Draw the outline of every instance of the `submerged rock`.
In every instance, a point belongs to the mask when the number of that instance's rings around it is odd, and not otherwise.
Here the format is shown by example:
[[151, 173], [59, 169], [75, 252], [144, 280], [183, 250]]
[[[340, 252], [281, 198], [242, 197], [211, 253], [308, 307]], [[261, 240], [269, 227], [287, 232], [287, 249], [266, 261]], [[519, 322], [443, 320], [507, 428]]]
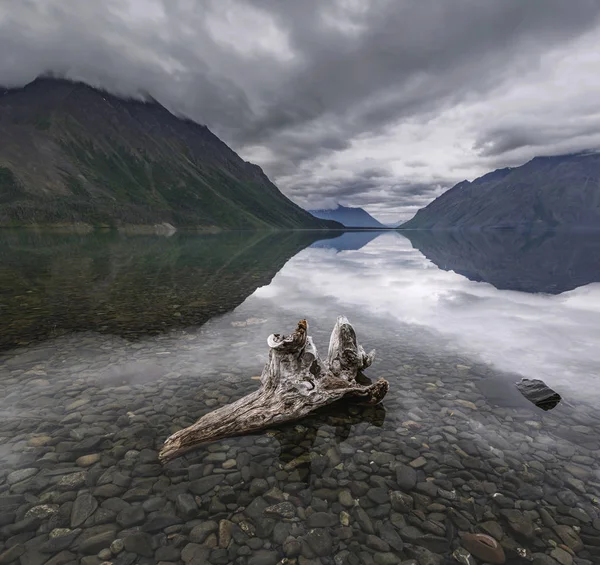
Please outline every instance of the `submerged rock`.
[[536, 379], [528, 379], [524, 378], [519, 382], [515, 384], [523, 396], [536, 405], [546, 411], [550, 410], [557, 406], [561, 400], [561, 396], [553, 390], [548, 387], [543, 381]]

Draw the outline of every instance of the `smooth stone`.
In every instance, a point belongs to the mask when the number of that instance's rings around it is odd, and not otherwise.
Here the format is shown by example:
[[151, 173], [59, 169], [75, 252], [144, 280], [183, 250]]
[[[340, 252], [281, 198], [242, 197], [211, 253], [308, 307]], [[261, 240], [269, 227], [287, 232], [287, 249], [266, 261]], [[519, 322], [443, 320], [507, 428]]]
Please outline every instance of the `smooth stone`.
[[412, 510], [414, 505], [414, 501], [411, 496], [400, 491], [392, 491], [390, 494], [390, 499], [392, 508], [396, 511], [404, 514], [408, 514]]
[[148, 557], [153, 557], [154, 553], [151, 546], [152, 544], [152, 537], [148, 534], [144, 532], [137, 532], [123, 538], [125, 551]]
[[98, 502], [90, 493], [84, 493], [77, 497], [74, 502], [71, 513], [70, 522], [71, 528], [76, 528], [80, 526], [95, 512], [98, 507]]
[[144, 509], [140, 506], [134, 506], [125, 509], [118, 513], [116, 520], [117, 522], [122, 528], [127, 529], [132, 527], [143, 523], [145, 519], [145, 514]]
[[210, 550], [209, 549], [195, 543], [188, 543], [184, 548], [181, 553], [181, 558], [186, 564], [193, 565], [206, 565], [208, 562], [208, 558], [210, 554]]
[[312, 551], [319, 557], [324, 557], [331, 554], [333, 547], [333, 542], [327, 530], [322, 528], [312, 529], [306, 534], [305, 539]]
[[6, 480], [9, 485], [12, 485], [23, 481], [31, 477], [37, 473], [39, 469], [33, 468], [26, 468], [24, 469], [17, 470], [8, 474]]
[[559, 547], [550, 552], [550, 556], [557, 561], [561, 565], [572, 565], [573, 561], [573, 557], [566, 551]]
[[79, 552], [87, 555], [96, 554], [103, 549], [110, 546], [116, 536], [115, 531], [110, 530], [92, 536], [82, 541], [78, 547]]
[[224, 480], [224, 475], [209, 475], [209, 476], [201, 478], [191, 482], [189, 486], [189, 490], [195, 494], [201, 496], [212, 490]]
[[409, 466], [415, 469], [418, 469], [425, 466], [427, 464], [427, 460], [422, 456], [420, 456], [415, 459], [409, 463]]
[[310, 528], [320, 528], [333, 527], [338, 525], [339, 519], [334, 515], [324, 512], [316, 512], [307, 517], [307, 526]]
[[203, 543], [210, 534], [218, 531], [219, 525], [214, 521], [206, 521], [194, 527], [189, 534], [189, 538], [192, 543], [199, 544]]
[[503, 565], [506, 560], [503, 548], [500, 545], [497, 540], [486, 534], [468, 534], [463, 535], [461, 542], [464, 548], [468, 550], [471, 554], [485, 562], [495, 565]]
[[24, 554], [26, 550], [25, 546], [21, 544], [15, 544], [10, 548], [6, 550], [0, 554], [0, 565], [3, 565], [11, 563], [17, 560], [20, 556]]
[[101, 460], [101, 454], [91, 454], [89, 455], [85, 455], [80, 457], [76, 459], [76, 464], [81, 467], [89, 467]]
[[55, 535], [42, 544], [39, 549], [44, 553], [56, 553], [66, 549], [71, 546], [82, 531], [79, 527], [78, 529], [71, 530], [61, 535]]
[[176, 499], [176, 505], [177, 511], [184, 519], [189, 520], [197, 516], [199, 511], [198, 506], [194, 498], [191, 494], [187, 493], [183, 493], [178, 495]]
[[248, 560], [248, 565], [276, 565], [279, 561], [279, 557], [277, 552], [263, 549], [260, 549], [253, 554]]
[[402, 490], [407, 491], [412, 490], [416, 486], [417, 480], [417, 474], [414, 468], [404, 465], [399, 465], [396, 469], [396, 481], [399, 486]]
[[145, 532], [155, 533], [165, 529], [176, 524], [180, 524], [181, 520], [178, 516], [169, 514], [165, 514], [161, 513], [156, 515], [148, 520], [142, 527], [142, 530]]

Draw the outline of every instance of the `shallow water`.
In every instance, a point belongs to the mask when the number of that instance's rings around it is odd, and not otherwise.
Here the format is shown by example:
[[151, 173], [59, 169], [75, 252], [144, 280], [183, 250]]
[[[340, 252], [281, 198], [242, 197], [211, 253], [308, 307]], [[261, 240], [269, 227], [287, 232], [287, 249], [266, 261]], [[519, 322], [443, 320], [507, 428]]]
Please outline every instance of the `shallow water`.
[[[600, 270], [596, 264], [600, 241], [590, 236], [560, 235], [522, 238], [509, 234], [469, 237], [363, 232], [318, 240], [323, 234], [233, 234], [183, 237], [51, 236], [5, 232], [0, 273], [1, 348], [0, 374], [0, 564], [18, 562], [23, 565], [170, 562], [261, 565], [283, 563], [486, 563], [486, 557], [461, 538], [466, 532], [483, 532], [498, 539], [508, 563], [600, 563], [600, 417], [597, 413], [600, 321]], [[166, 437], [206, 413], [255, 389], [268, 352], [265, 338], [273, 331], [288, 331], [305, 316], [318, 348], [325, 349], [337, 314], [345, 314], [355, 326], [360, 343], [379, 352], [367, 375], [389, 379], [391, 391], [380, 406], [336, 405], [298, 422], [259, 434], [213, 443], [161, 467], [156, 455]], [[557, 408], [545, 413], [524, 398], [513, 384], [522, 377], [542, 379], [563, 397]], [[474, 555], [454, 552], [463, 544]]]

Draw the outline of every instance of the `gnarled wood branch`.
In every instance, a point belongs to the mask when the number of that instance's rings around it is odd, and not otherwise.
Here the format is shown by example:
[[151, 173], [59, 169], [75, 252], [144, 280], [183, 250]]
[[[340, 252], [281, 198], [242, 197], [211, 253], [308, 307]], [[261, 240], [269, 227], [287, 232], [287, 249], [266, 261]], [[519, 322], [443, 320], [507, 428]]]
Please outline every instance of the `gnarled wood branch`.
[[373, 384], [361, 371], [371, 365], [376, 351], [366, 352], [357, 342], [355, 330], [345, 317], [339, 316], [332, 332], [326, 364], [320, 359], [312, 339], [308, 334], [308, 323], [302, 319], [291, 336], [270, 335], [267, 341], [270, 348], [269, 359], [263, 370], [259, 389], [233, 403], [221, 407], [205, 415], [191, 426], [168, 437], [159, 455], [162, 461], [170, 460], [203, 444], [232, 436], [258, 431], [274, 425], [302, 418], [312, 411], [341, 399], [349, 397], [370, 404], [378, 404], [388, 391], [389, 383], [382, 378]]

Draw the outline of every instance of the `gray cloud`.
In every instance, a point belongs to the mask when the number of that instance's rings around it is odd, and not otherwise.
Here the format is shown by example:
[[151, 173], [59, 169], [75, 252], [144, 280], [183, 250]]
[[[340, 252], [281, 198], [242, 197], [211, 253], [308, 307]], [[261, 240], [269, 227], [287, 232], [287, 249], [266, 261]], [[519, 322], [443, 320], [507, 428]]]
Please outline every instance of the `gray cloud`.
[[[206, 124], [244, 156], [261, 164], [287, 194], [306, 207], [329, 202], [364, 205], [385, 215], [406, 215], [464, 176], [476, 176], [492, 166], [518, 163], [538, 153], [599, 146], [595, 104], [600, 86], [588, 76], [591, 62], [581, 55], [597, 44], [600, 0], [528, 0], [426, 0], [412, 1], [376, 0], [368, 4], [357, 0], [106, 0], [99, 3], [74, 0], [0, 0], [0, 84], [18, 86], [49, 70], [127, 96], [150, 95], [176, 113]], [[578, 86], [577, 105], [547, 86], [563, 80]]]

